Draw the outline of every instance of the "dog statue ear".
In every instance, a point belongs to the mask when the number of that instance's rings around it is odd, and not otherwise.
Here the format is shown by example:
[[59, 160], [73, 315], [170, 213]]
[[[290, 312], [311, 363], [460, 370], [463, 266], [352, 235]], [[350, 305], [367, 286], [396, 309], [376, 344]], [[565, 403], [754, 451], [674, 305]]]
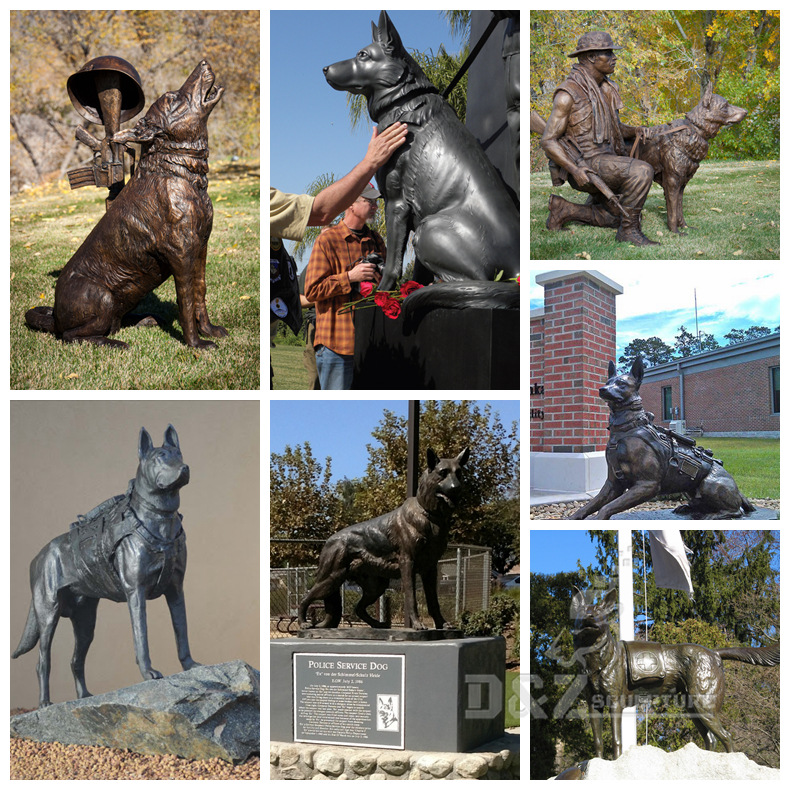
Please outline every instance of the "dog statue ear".
[[583, 611], [586, 606], [584, 592], [574, 585], [576, 592], [573, 597], [571, 603], [571, 617], [575, 620], [580, 612]]
[[613, 378], [616, 374], [616, 368], [614, 362], [610, 360], [608, 364], [608, 377], [609, 379]]
[[643, 362], [641, 356], [637, 356], [634, 361], [632, 365], [631, 374], [637, 382], [637, 385], [641, 384], [644, 374], [644, 367]]
[[465, 447], [462, 451], [457, 457], [456, 459], [461, 466], [465, 466], [467, 464], [469, 457], [469, 447]]
[[710, 105], [711, 98], [713, 94], [712, 81], [709, 80], [702, 94], [701, 101], [704, 107], [708, 108]]
[[373, 26], [373, 39], [374, 43], [379, 43], [384, 51], [390, 54], [404, 49], [398, 33], [387, 14], [386, 11], [381, 11], [378, 27]]
[[165, 432], [164, 439], [164, 444], [168, 446], [174, 447], [180, 451], [179, 439], [176, 431], [172, 424], [169, 424]]
[[153, 442], [150, 435], [143, 426], [141, 427], [138, 446], [138, 455], [141, 460], [146, 457], [153, 447]]
[[433, 470], [437, 464], [439, 459], [436, 453], [432, 448], [428, 448], [426, 456], [429, 470]]

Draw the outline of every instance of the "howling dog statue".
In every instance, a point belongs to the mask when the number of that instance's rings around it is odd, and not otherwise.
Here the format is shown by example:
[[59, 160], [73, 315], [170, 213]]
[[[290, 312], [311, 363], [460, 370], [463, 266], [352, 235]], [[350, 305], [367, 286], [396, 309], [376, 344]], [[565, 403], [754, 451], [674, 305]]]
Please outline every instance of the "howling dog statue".
[[570, 519], [583, 519], [598, 511], [597, 519], [605, 520], [618, 513], [650, 500], [659, 494], [686, 494], [691, 501], [674, 509], [676, 513], [703, 519], [733, 519], [755, 510], [754, 506], [741, 494], [735, 481], [710, 451], [696, 447], [695, 441], [653, 424], [653, 415], [644, 410], [639, 392], [644, 373], [642, 358], [637, 356], [629, 374], [617, 375], [614, 363], [610, 361], [608, 369], [609, 381], [599, 389], [600, 396], [610, 407], [609, 429], [610, 435], [606, 450], [608, 476], [604, 485], [595, 497], [572, 515]]
[[663, 645], [658, 643], [614, 640], [607, 621], [617, 608], [617, 591], [611, 588], [599, 604], [587, 603], [584, 592], [578, 589], [571, 602], [575, 657], [588, 677], [584, 692], [588, 703], [596, 757], [603, 758], [602, 722], [603, 706], [609, 707], [612, 718], [613, 744], [613, 759], [620, 757], [622, 750], [622, 708], [635, 705], [634, 696], [651, 697], [667, 693], [684, 695], [687, 710], [704, 742], [706, 750], [714, 751], [717, 737], [728, 753], [733, 751], [731, 736], [721, 722], [720, 713], [724, 698], [725, 682], [723, 660], [733, 660], [768, 667], [779, 666], [780, 646], [710, 649], [694, 644]]

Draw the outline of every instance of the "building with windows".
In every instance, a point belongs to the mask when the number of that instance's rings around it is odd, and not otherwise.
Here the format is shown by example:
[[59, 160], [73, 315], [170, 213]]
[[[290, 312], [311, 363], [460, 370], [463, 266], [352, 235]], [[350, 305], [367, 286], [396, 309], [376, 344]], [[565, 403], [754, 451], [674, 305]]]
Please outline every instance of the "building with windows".
[[645, 410], [655, 413], [655, 422], [666, 427], [673, 421], [684, 421], [686, 430], [702, 429], [704, 436], [769, 437], [778, 438], [780, 434], [780, 332], [757, 339], [716, 349], [652, 367], [646, 370], [640, 392]]

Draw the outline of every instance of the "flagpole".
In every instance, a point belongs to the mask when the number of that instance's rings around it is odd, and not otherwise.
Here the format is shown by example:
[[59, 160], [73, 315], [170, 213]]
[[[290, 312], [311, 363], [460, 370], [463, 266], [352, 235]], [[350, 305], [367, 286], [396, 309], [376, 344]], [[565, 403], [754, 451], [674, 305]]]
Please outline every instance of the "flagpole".
[[[634, 641], [634, 619], [632, 543], [631, 529], [620, 527], [618, 531], [618, 568], [620, 640], [625, 641]], [[622, 749], [624, 753], [629, 747], [637, 745], [636, 728], [636, 707], [623, 708], [622, 727]]]

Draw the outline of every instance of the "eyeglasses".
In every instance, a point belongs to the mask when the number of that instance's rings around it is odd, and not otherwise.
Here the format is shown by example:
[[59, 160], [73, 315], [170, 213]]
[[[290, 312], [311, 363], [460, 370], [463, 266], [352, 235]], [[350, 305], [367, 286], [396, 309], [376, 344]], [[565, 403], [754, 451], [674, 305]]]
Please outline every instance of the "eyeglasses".
[[378, 203], [376, 199], [367, 199], [363, 197], [361, 197], [357, 200], [362, 201], [363, 201], [374, 207], [378, 208]]

